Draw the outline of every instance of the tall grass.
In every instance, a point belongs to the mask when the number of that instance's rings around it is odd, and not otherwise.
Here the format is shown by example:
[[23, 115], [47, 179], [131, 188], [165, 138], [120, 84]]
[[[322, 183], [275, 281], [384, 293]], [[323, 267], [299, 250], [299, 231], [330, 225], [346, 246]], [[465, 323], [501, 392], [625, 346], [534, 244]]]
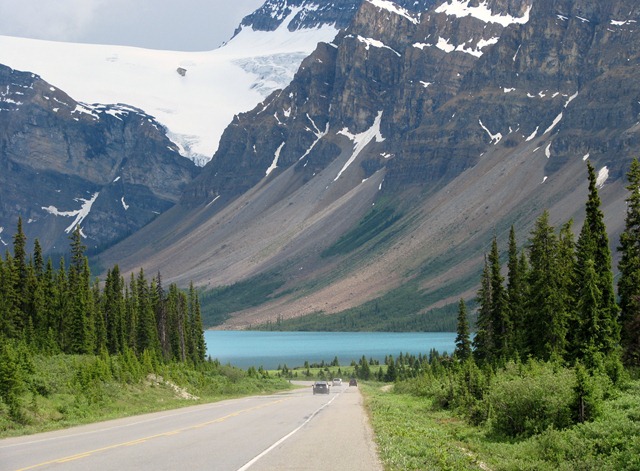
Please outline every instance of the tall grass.
[[615, 386], [606, 376], [590, 375], [591, 401], [597, 406], [589, 420], [581, 422], [575, 414], [577, 397], [582, 395], [578, 370], [553, 363], [537, 362], [513, 363], [493, 371], [470, 366], [427, 373], [383, 388], [373, 384], [364, 388], [381, 457], [387, 470], [455, 470], [472, 469], [511, 470], [640, 470], [640, 379], [626, 379]]
[[247, 371], [210, 361], [197, 366], [180, 363], [155, 363], [151, 357], [144, 355], [139, 361], [133, 354], [115, 356], [73, 355], [33, 356], [28, 359], [28, 364], [20, 366], [21, 370], [19, 394], [10, 400], [0, 396], [0, 438], [62, 428], [74, 425], [209, 402], [242, 395], [267, 393], [292, 387], [286, 380], [253, 370]]

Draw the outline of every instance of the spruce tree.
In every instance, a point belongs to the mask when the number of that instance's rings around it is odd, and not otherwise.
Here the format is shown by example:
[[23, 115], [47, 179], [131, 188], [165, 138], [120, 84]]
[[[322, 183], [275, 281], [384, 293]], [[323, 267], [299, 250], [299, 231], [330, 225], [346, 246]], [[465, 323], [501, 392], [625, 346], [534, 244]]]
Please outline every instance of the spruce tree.
[[155, 314], [153, 309], [151, 293], [152, 289], [147, 283], [143, 269], [140, 269], [138, 277], [136, 281], [137, 301], [137, 326], [136, 353], [140, 355], [147, 349], [157, 354], [159, 347], [159, 343], [157, 333], [157, 327], [155, 321]]
[[576, 264], [576, 245], [572, 228], [574, 220], [570, 220], [561, 227], [558, 239], [557, 266], [558, 268], [558, 294], [560, 305], [563, 311], [562, 315], [566, 320], [566, 324], [567, 328], [565, 345], [566, 345], [565, 357], [571, 358], [574, 356], [573, 349], [574, 343], [573, 339], [576, 335], [575, 320], [577, 316], [576, 311], [577, 297], [575, 280]]
[[156, 291], [155, 300], [155, 315], [158, 328], [158, 334], [160, 345], [164, 358], [169, 359], [171, 356], [171, 349], [169, 336], [168, 332], [169, 326], [167, 312], [167, 306], [166, 295], [162, 285], [161, 274], [157, 273], [155, 289]]
[[621, 338], [624, 349], [624, 359], [627, 364], [640, 366], [640, 163], [636, 157], [632, 162], [627, 174], [628, 184], [626, 188], [629, 192], [626, 202], [627, 206], [624, 230], [620, 236], [620, 244], [618, 248], [621, 256], [618, 266], [620, 274], [618, 282], [618, 291], [621, 313], [620, 321], [622, 328]]
[[467, 309], [464, 300], [461, 298], [459, 302], [459, 306], [457, 324], [457, 335], [455, 341], [456, 347], [454, 352], [454, 356], [463, 362], [470, 358], [472, 353], [471, 349], [472, 345], [471, 346]]
[[189, 332], [191, 348], [191, 358], [194, 363], [200, 363], [206, 358], [206, 344], [204, 338], [204, 334], [202, 326], [202, 319], [200, 305], [197, 294], [192, 281], [189, 288], [188, 302], [189, 316]]
[[90, 288], [84, 251], [86, 248], [82, 242], [80, 227], [77, 225], [71, 236], [71, 260], [68, 279], [69, 313], [70, 317], [69, 330], [69, 338], [68, 353], [84, 354], [92, 352], [94, 347], [90, 314]]
[[103, 292], [102, 313], [104, 320], [106, 336], [107, 349], [109, 353], [114, 354], [123, 353], [127, 343], [125, 332], [125, 309], [123, 289], [124, 281], [121, 276], [118, 265], [115, 265], [112, 270], [108, 270]]
[[475, 359], [480, 362], [492, 362], [494, 359], [493, 326], [491, 313], [492, 299], [490, 268], [486, 256], [481, 280], [481, 284], [477, 294], [477, 298], [479, 306], [476, 327], [476, 334], [473, 340], [473, 354]]
[[493, 346], [495, 356], [499, 358], [506, 358], [511, 354], [512, 344], [512, 326], [509, 319], [507, 293], [503, 285], [504, 281], [501, 271], [500, 257], [498, 247], [497, 240], [494, 236], [492, 243], [492, 247], [488, 260], [490, 266], [491, 292], [491, 318], [493, 337]]
[[601, 352], [601, 331], [602, 327], [600, 323], [603, 318], [602, 307], [600, 301], [602, 295], [599, 289], [597, 275], [593, 260], [589, 259], [585, 262], [582, 284], [578, 287], [577, 304], [577, 310], [581, 316], [581, 321], [577, 327], [578, 331], [576, 337], [579, 342], [573, 347], [576, 351], [576, 357], [581, 359], [588, 368], [593, 369], [599, 364], [598, 352]]
[[[597, 309], [588, 311], [577, 311], [574, 328], [583, 335], [574, 339], [573, 350], [580, 349], [580, 345], [592, 341], [586, 335], [594, 335], [595, 348], [605, 356], [616, 353], [620, 340], [620, 328], [618, 322], [618, 308], [615, 301], [611, 255], [606, 227], [604, 223], [604, 216], [600, 208], [601, 203], [598, 192], [595, 172], [593, 166], [587, 161], [589, 185], [589, 193], [585, 209], [586, 215], [577, 244], [575, 281], [577, 287], [582, 287], [586, 283], [591, 260], [596, 273], [596, 282], [599, 294], [597, 301]], [[588, 328], [583, 328], [583, 326], [598, 325], [597, 331], [593, 332]], [[599, 319], [588, 319], [592, 315], [598, 315]]]
[[558, 240], [553, 228], [549, 223], [549, 215], [546, 209], [536, 222], [530, 238], [529, 259], [530, 263], [529, 280], [529, 293], [527, 305], [528, 342], [528, 352], [537, 358], [547, 360], [553, 357], [559, 358], [564, 356], [567, 327], [566, 311], [560, 291], [558, 259]]
[[19, 218], [16, 233], [13, 238], [13, 249], [12, 268], [13, 272], [12, 279], [14, 284], [13, 289], [13, 293], [15, 297], [15, 309], [13, 313], [13, 322], [17, 331], [22, 333], [28, 322], [27, 319], [29, 317], [28, 310], [29, 300], [30, 296], [28, 283], [26, 244], [26, 237], [23, 231], [21, 218]]
[[513, 352], [522, 355], [525, 350], [526, 315], [525, 302], [525, 278], [526, 274], [523, 271], [524, 267], [518, 252], [515, 230], [513, 226], [511, 226], [509, 237], [508, 258], [507, 291], [509, 320], [512, 327], [512, 332]]

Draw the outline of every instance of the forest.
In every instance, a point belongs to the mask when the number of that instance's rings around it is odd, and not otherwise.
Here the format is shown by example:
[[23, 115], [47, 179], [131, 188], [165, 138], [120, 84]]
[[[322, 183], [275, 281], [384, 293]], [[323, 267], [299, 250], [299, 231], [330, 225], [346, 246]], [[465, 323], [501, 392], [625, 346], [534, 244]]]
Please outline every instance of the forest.
[[589, 186], [584, 223], [575, 239], [571, 220], [557, 229], [550, 225], [547, 211], [539, 216], [523, 248], [519, 249], [512, 227], [505, 258], [501, 256], [495, 237], [486, 258], [476, 297], [478, 313], [476, 325], [471, 328], [465, 300], [459, 301], [455, 352], [441, 357], [432, 352], [428, 359], [403, 355], [387, 359], [376, 375], [379, 380], [395, 382], [389, 394], [378, 388], [368, 388], [369, 407], [377, 440], [386, 469], [412, 470], [433, 469], [567, 470], [640, 469], [640, 195], [640, 164], [634, 159], [627, 174], [628, 195], [624, 229], [618, 245], [617, 293], [615, 287], [611, 253], [593, 167], [587, 162]]
[[246, 372], [207, 358], [198, 294], [192, 284], [185, 292], [172, 283], [168, 288], [163, 285], [160, 273], [149, 280], [142, 269], [126, 282], [117, 265], [108, 271], [104, 281], [92, 277], [79, 226], [71, 233], [69, 256], [61, 258], [56, 269], [50, 256], [45, 262], [38, 240], [33, 241], [33, 254], [26, 254], [27, 241], [19, 219], [13, 242], [13, 255], [7, 249], [4, 259], [0, 258], [0, 436], [29, 433], [153, 410], [184, 405], [185, 401], [208, 401], [231, 395], [287, 388], [285, 383], [254, 370]]

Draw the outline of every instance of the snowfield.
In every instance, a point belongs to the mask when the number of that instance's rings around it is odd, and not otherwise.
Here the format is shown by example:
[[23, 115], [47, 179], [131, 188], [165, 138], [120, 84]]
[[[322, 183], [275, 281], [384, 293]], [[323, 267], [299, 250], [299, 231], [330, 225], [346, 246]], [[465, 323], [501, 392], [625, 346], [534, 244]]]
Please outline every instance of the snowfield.
[[202, 165], [209, 161], [217, 149], [223, 131], [236, 114], [252, 109], [274, 90], [288, 86], [303, 59], [313, 51], [319, 42], [330, 42], [338, 32], [333, 25], [290, 32], [286, 27], [300, 10], [294, 9], [277, 30], [272, 32], [256, 31], [251, 28], [244, 28], [226, 44], [215, 50], [199, 52], [165, 51], [119, 46], [67, 43], [0, 36], [0, 63], [17, 70], [32, 72], [69, 95], [75, 100], [87, 104], [109, 104], [124, 103], [141, 109], [153, 116], [167, 129], [167, 136], [180, 147], [181, 154]]

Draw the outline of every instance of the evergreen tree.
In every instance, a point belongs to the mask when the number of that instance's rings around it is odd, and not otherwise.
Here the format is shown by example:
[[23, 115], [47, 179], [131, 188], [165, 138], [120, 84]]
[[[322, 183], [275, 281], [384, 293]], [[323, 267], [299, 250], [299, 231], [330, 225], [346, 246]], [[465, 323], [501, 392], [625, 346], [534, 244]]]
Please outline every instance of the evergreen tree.
[[14, 268], [18, 276], [19, 283], [23, 283], [26, 278], [27, 265], [26, 262], [27, 257], [26, 248], [26, 237], [23, 231], [21, 218], [18, 218], [17, 231], [13, 238], [13, 248], [14, 246], [13, 262]]
[[99, 281], [96, 279], [93, 284], [91, 292], [91, 309], [93, 313], [93, 319], [94, 331], [93, 335], [94, 339], [94, 350], [96, 354], [108, 353], [107, 344], [107, 336], [105, 319], [103, 315], [102, 304], [103, 297], [101, 293]]
[[584, 271], [582, 278], [583, 282], [579, 287], [577, 311], [581, 314], [581, 321], [577, 327], [578, 331], [576, 337], [579, 342], [574, 347], [579, 358], [591, 369], [597, 367], [598, 357], [598, 352], [601, 352], [601, 327], [600, 322], [604, 318], [600, 301], [602, 295], [599, 289], [597, 275], [593, 260], [589, 259], [585, 262]]
[[107, 351], [112, 354], [123, 353], [124, 349], [127, 345], [126, 331], [125, 326], [125, 308], [123, 292], [124, 281], [120, 274], [118, 265], [115, 265], [112, 270], [108, 270], [103, 292], [102, 311], [105, 326]]
[[[192, 349], [192, 362], [197, 363], [204, 361], [206, 354], [206, 344], [204, 338], [204, 334], [202, 326], [202, 320], [200, 304], [196, 291], [192, 282], [191, 281], [189, 291], [189, 326]], [[339, 366], [337, 356], [334, 360], [335, 364], [334, 366]]]
[[492, 299], [490, 268], [486, 256], [481, 280], [481, 284], [477, 294], [479, 309], [476, 326], [476, 334], [473, 340], [473, 354], [476, 360], [480, 362], [493, 362], [495, 350], [493, 340], [493, 326], [491, 313]]
[[387, 370], [385, 375], [384, 376], [384, 381], [389, 382], [395, 382], [398, 377], [398, 373], [396, 365], [396, 361], [395, 363], [393, 356], [389, 356], [389, 359], [387, 363]]
[[19, 307], [19, 294], [16, 290], [18, 285], [17, 276], [11, 256], [7, 250], [4, 263], [0, 267], [0, 337], [11, 338], [18, 338], [21, 336], [23, 327], [22, 316]]
[[509, 318], [512, 328], [513, 336], [512, 334], [513, 350], [514, 353], [523, 354], [526, 348], [526, 321], [525, 317], [526, 313], [525, 304], [526, 295], [525, 290], [525, 280], [526, 274], [524, 271], [526, 266], [518, 252], [515, 230], [513, 226], [511, 226], [509, 237], [508, 258], [507, 293]]
[[156, 279], [156, 283], [155, 287], [156, 291], [155, 300], [155, 312], [156, 322], [158, 330], [158, 334], [160, 345], [164, 358], [171, 358], [171, 350], [168, 332], [169, 325], [168, 321], [166, 296], [162, 284], [160, 272], [158, 273]]
[[[600, 200], [596, 184], [596, 177], [594, 169], [588, 161], [589, 194], [586, 206], [586, 217], [577, 243], [576, 262], [576, 287], [582, 287], [588, 282], [590, 259], [596, 272], [596, 282], [599, 294], [597, 301], [597, 308], [587, 312], [578, 310], [574, 327], [576, 331], [581, 332], [583, 336], [575, 339], [573, 347], [574, 351], [592, 340], [584, 335], [594, 335], [595, 348], [605, 355], [614, 354], [619, 346], [620, 338], [620, 330], [618, 322], [618, 308], [615, 301], [611, 256], [603, 213], [600, 208]], [[598, 325], [597, 331], [593, 332], [588, 328], [583, 328], [583, 326]], [[592, 315], [598, 315], [599, 319], [588, 319]]]
[[629, 192], [627, 199], [627, 207], [624, 230], [620, 236], [620, 244], [618, 248], [621, 256], [618, 265], [620, 275], [618, 283], [618, 291], [621, 313], [620, 322], [622, 326], [622, 342], [624, 349], [624, 358], [627, 363], [636, 366], [640, 366], [640, 164], [637, 158], [632, 161], [627, 177], [628, 181], [626, 188]]
[[155, 321], [155, 315], [152, 304], [151, 293], [152, 289], [147, 283], [143, 270], [141, 268], [136, 282], [137, 300], [137, 326], [136, 353], [140, 355], [146, 350], [157, 352], [159, 348], [159, 343], [157, 333], [157, 327]]
[[528, 343], [528, 352], [537, 358], [547, 360], [553, 357], [560, 358], [564, 355], [567, 329], [566, 308], [563, 303], [563, 298], [560, 293], [560, 288], [558, 260], [558, 240], [553, 228], [549, 223], [549, 213], [545, 210], [537, 221], [531, 234], [529, 254], [530, 265], [529, 278], [529, 293], [527, 305]]
[[493, 337], [493, 343], [494, 353], [497, 358], [506, 358], [511, 354], [512, 344], [512, 327], [509, 319], [508, 310], [508, 303], [506, 291], [503, 285], [505, 279], [501, 274], [501, 268], [499, 252], [496, 238], [494, 237], [492, 242], [492, 246], [488, 260], [490, 267], [491, 299], [491, 318]]
[[463, 362], [470, 358], [472, 353], [471, 349], [472, 345], [471, 346], [467, 309], [464, 300], [461, 298], [459, 302], [459, 306], [457, 324], [457, 335], [455, 341], [456, 347], [454, 352], [454, 356]]
[[94, 347], [90, 314], [90, 288], [87, 262], [84, 253], [86, 248], [82, 242], [82, 237], [79, 226], [76, 226], [71, 236], [71, 260], [68, 278], [69, 313], [70, 317], [69, 330], [69, 353], [83, 354], [93, 352]]
[[125, 331], [126, 335], [126, 348], [135, 351], [138, 336], [137, 332], [138, 320], [138, 303], [136, 285], [134, 274], [131, 272], [130, 277], [129, 285], [125, 287], [125, 304], [126, 314], [125, 312], [126, 327]]
[[576, 264], [576, 245], [572, 228], [574, 220], [570, 220], [561, 227], [558, 239], [557, 264], [558, 272], [558, 293], [559, 301], [562, 311], [561, 315], [566, 321], [565, 356], [573, 357], [573, 339], [576, 334], [575, 326], [577, 297], [575, 280]]
[[60, 350], [64, 352], [68, 351], [70, 342], [70, 318], [68, 314], [70, 302], [68, 295], [69, 291], [68, 286], [68, 280], [64, 258], [61, 257], [59, 267], [55, 274], [54, 279], [55, 298], [54, 302], [56, 315], [54, 331], [56, 332], [57, 340]]
[[18, 218], [17, 231], [13, 238], [13, 249], [12, 268], [13, 272], [12, 279], [14, 284], [13, 290], [15, 305], [15, 309], [13, 313], [13, 322], [18, 332], [22, 332], [27, 325], [29, 297], [30, 297], [28, 282], [26, 245], [26, 237], [23, 231], [21, 218]]

